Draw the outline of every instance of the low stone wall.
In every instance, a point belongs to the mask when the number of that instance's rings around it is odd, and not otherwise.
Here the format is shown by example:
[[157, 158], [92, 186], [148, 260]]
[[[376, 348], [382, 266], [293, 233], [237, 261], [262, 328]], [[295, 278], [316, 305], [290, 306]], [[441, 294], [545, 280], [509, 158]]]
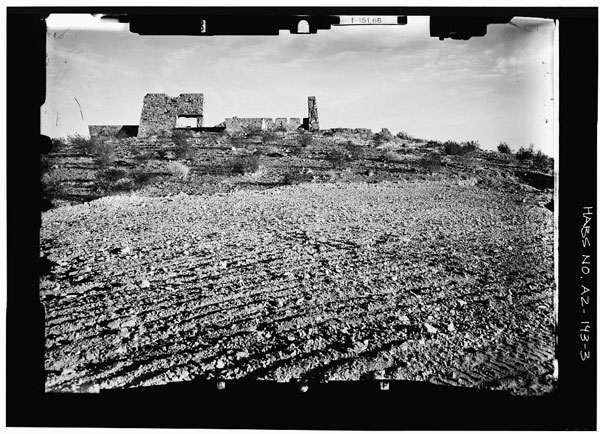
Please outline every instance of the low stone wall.
[[117, 138], [136, 137], [138, 132], [138, 125], [89, 125], [88, 128], [90, 137], [95, 138]]
[[226, 118], [224, 124], [228, 133], [239, 133], [253, 131], [289, 131], [297, 129], [301, 126], [300, 118], [289, 118], [289, 122], [287, 118], [266, 118], [262, 117], [258, 118], [245, 118], [233, 117], [231, 118]]

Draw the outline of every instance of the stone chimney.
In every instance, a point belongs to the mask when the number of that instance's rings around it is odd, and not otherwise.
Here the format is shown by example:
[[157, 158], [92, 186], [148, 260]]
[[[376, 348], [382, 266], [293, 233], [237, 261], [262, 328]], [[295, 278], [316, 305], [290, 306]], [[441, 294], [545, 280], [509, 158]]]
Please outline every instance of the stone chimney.
[[318, 110], [317, 112], [316, 97], [314, 96], [308, 96], [308, 131], [319, 131]]

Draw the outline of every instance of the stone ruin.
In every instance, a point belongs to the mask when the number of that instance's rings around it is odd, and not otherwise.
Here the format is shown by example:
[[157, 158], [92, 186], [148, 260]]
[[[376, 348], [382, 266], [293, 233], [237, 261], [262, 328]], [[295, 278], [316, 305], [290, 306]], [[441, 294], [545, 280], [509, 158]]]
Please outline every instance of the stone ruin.
[[316, 103], [316, 96], [308, 96], [308, 110], [307, 127], [306, 129], [312, 132], [319, 130], [318, 113]]
[[296, 130], [302, 126], [300, 118], [289, 118], [289, 122], [287, 118], [245, 118], [233, 117], [231, 118], [226, 118], [224, 124], [226, 130], [230, 133], [238, 133], [252, 131], [291, 131]]
[[302, 129], [314, 132], [319, 130], [318, 114], [316, 104], [316, 98], [312, 96], [308, 97], [308, 117], [301, 120], [297, 118], [271, 118], [267, 117], [249, 118], [231, 117], [214, 127], [203, 127], [203, 116], [204, 94], [181, 94], [177, 97], [170, 97], [165, 94], [150, 93], [145, 95], [139, 125], [89, 125], [90, 136], [95, 138], [124, 137], [132, 137], [147, 138], [154, 135], [169, 134], [178, 129], [190, 129], [194, 131], [226, 131], [230, 133], [243, 133], [251, 131], [293, 131]]
[[204, 94], [181, 94], [177, 97], [170, 97], [165, 94], [147, 94], [144, 98], [138, 133], [138, 137], [145, 138], [153, 135], [171, 131], [177, 127], [203, 127], [203, 114]]
[[266, 117], [252, 118], [240, 118], [238, 117], [226, 118], [223, 125], [229, 133], [237, 133], [251, 131], [293, 131], [302, 129], [314, 132], [319, 130], [318, 114], [316, 104], [316, 98], [313, 96], [308, 96], [308, 118], [303, 118], [301, 123], [300, 118], [285, 118], [270, 118]]
[[89, 125], [89, 131], [91, 137], [114, 137], [119, 138], [136, 137], [138, 134], [139, 125]]

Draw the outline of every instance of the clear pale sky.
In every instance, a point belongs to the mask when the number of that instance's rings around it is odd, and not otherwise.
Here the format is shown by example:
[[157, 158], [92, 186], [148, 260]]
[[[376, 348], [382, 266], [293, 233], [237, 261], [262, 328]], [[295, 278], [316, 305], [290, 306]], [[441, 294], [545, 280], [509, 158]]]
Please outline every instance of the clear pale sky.
[[378, 131], [385, 126], [394, 133], [401, 131], [426, 139], [478, 140], [484, 149], [495, 149], [500, 141], [506, 141], [514, 149], [531, 144], [553, 156], [554, 106], [553, 83], [553, 45], [555, 26], [552, 21], [515, 18], [513, 24], [489, 25], [487, 36], [466, 41], [440, 40], [429, 36], [429, 18], [409, 16], [407, 26], [386, 26], [336, 27], [311, 35], [189, 37], [185, 36], [139, 36], [118, 25], [111, 32], [80, 27], [70, 16], [50, 16], [47, 43], [47, 98], [42, 110], [42, 132], [55, 138], [76, 133], [88, 135], [87, 124], [138, 124], [144, 94], [152, 92], [175, 96], [181, 93], [204, 93], [204, 126], [212, 126], [231, 116], [250, 117], [307, 117], [307, 96], [316, 95], [321, 128], [342, 127], [363, 127]]

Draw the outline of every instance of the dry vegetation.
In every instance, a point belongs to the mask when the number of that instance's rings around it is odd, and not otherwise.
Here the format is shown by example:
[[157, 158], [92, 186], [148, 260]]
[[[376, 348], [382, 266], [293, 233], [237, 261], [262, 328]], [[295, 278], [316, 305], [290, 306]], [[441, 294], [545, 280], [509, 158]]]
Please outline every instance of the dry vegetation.
[[189, 132], [177, 131], [172, 137], [149, 140], [126, 139], [100, 140], [74, 136], [64, 139], [54, 139], [54, 151], [42, 161], [42, 195], [56, 205], [76, 204], [107, 195], [135, 191], [145, 195], [160, 196], [181, 191], [192, 194], [223, 192], [241, 189], [259, 190], [283, 185], [307, 182], [336, 182], [400, 180], [417, 179], [433, 175], [447, 179], [476, 177], [480, 182], [515, 188], [523, 181], [522, 172], [536, 172], [535, 178], [552, 177], [553, 160], [540, 152], [521, 147], [514, 155], [507, 143], [500, 143], [498, 152], [482, 151], [476, 141], [460, 143], [452, 141], [440, 142], [417, 139], [402, 131], [395, 136], [385, 130], [368, 138], [318, 134], [251, 131], [248, 135], [231, 136], [207, 133], [202, 137], [193, 137]]

